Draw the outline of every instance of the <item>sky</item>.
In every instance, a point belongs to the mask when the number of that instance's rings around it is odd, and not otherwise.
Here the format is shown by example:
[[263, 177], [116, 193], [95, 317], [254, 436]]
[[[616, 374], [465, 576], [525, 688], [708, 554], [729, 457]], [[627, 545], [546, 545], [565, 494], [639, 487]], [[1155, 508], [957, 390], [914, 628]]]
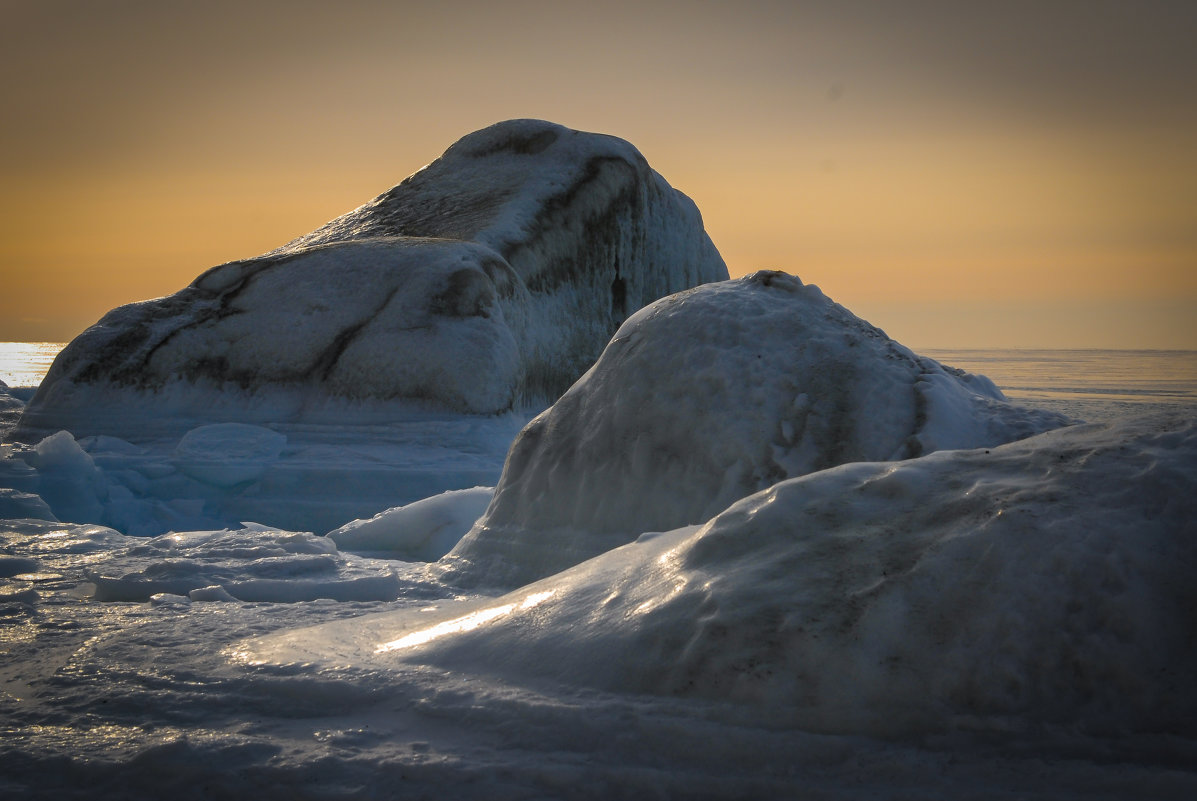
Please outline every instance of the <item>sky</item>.
[[694, 199], [733, 277], [767, 267], [793, 273], [912, 348], [1197, 348], [1197, 2], [1048, 0], [977, 3], [940, 0], [795, 0], [791, 2], [405, 2], [0, 0], [0, 340], [69, 340], [114, 306], [176, 292], [209, 266], [269, 251], [366, 202], [432, 160], [463, 135], [506, 118], [533, 117], [628, 139], [671, 184]]

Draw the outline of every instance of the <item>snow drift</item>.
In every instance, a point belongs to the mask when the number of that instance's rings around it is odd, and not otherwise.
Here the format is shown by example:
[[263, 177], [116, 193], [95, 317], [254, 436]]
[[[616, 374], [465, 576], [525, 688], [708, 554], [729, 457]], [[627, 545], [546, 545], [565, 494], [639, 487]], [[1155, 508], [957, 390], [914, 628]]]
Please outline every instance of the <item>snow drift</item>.
[[704, 231], [697, 207], [650, 168], [641, 154], [626, 141], [532, 120], [507, 121], [464, 137], [438, 159], [377, 199], [266, 255], [215, 267], [172, 296], [116, 308], [62, 351], [21, 419], [23, 436], [66, 428], [77, 435], [103, 433], [133, 437], [153, 422], [198, 421], [273, 422], [343, 415], [347, 401], [359, 416], [380, 404], [393, 417], [395, 402], [484, 415], [554, 399], [590, 365], [619, 324], [641, 305], [678, 290], [728, 276], [725, 265]]
[[986, 378], [970, 375], [916, 355], [794, 277], [775, 272], [761, 272], [738, 280], [708, 285], [662, 299], [633, 315], [619, 330], [595, 365], [565, 395], [524, 429], [513, 444], [488, 512], [445, 560], [446, 576], [463, 583], [512, 586], [545, 576], [627, 542], [646, 531], [662, 531], [705, 521], [742, 497], [786, 479], [849, 462], [905, 459], [940, 449], [994, 446], [1069, 423], [1058, 414], [1014, 406]]
[[386, 614], [265, 638], [248, 647], [254, 659], [281, 664], [327, 659], [373, 669], [413, 662], [503, 677], [507, 680], [731, 701], [757, 708], [758, 722], [829, 732], [886, 735], [954, 729], [1029, 732], [1045, 726], [1088, 735], [1136, 732], [1197, 736], [1197, 645], [1190, 630], [1197, 599], [1197, 424], [1183, 418], [1069, 427], [992, 449], [946, 451], [899, 463], [856, 463], [789, 480], [746, 498], [702, 525], [645, 537], [568, 570], [466, 610], [450, 609], [440, 615]]

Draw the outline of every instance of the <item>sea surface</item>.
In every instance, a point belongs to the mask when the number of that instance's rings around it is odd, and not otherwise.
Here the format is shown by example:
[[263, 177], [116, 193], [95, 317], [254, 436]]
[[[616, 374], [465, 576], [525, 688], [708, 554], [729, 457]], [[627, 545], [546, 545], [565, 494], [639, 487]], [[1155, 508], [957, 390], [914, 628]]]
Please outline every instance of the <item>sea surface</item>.
[[[951, 366], [990, 377], [1012, 402], [1058, 411], [1078, 419], [1096, 422], [1166, 410], [1197, 412], [1197, 351], [1186, 350], [1030, 349], [922, 349], [917, 352]], [[64, 343], [44, 342], [1, 342], [0, 347], [0, 380], [12, 388], [30, 388], [38, 386]]]
[[989, 377], [1011, 401], [1024, 405], [1052, 410], [1089, 422], [1105, 422], [1122, 417], [1143, 415], [1159, 411], [1184, 411], [1197, 415], [1197, 351], [1185, 350], [1031, 349], [924, 349], [919, 352], [944, 364]]
[[0, 342], [0, 381], [12, 388], [30, 388], [38, 386], [50, 367], [54, 359], [67, 343], [55, 342]]

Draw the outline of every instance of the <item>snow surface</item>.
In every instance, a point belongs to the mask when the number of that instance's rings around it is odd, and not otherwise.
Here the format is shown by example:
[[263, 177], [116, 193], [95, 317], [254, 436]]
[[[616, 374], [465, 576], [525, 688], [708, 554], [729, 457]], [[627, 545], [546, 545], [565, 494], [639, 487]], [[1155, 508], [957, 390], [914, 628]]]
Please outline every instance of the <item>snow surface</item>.
[[567, 393], [523, 430], [513, 445], [489, 511], [450, 555], [446, 574], [457, 583], [516, 587], [633, 540], [643, 531], [661, 531], [704, 521], [739, 499], [782, 480], [849, 462], [903, 459], [941, 449], [998, 445], [1072, 422], [1060, 415], [1009, 404], [991, 382], [916, 355], [791, 275], [762, 271], [738, 280], [710, 284], [662, 299], [636, 313], [620, 328], [596, 364]]
[[703, 282], [728, 278], [725, 265], [705, 232], [695, 204], [666, 183], [628, 142], [535, 120], [513, 120], [467, 135], [437, 160], [370, 203], [262, 257], [216, 266], [172, 296], [118, 307], [74, 340], [58, 357], [22, 417], [17, 433], [29, 441], [65, 428], [78, 436], [105, 434], [134, 439], [152, 429], [210, 422], [340, 421], [346, 419], [392, 419], [416, 409], [491, 414], [552, 402], [592, 363], [611, 334], [629, 314], [654, 299]]

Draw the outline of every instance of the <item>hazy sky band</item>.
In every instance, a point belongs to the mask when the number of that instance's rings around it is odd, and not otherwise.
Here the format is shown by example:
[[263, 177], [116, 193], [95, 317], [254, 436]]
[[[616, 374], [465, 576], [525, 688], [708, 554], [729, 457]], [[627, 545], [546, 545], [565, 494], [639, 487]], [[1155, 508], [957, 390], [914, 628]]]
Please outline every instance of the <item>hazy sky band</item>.
[[1068, 2], [983, 4], [936, 2], [655, 3], [264, 3], [20, 2], [4, 4], [0, 43], [6, 125], [0, 127], [0, 287], [0, 339], [67, 339], [117, 304], [175, 291], [211, 264], [264, 252], [371, 198], [435, 157], [461, 135], [499, 120], [530, 115], [627, 138], [674, 185], [695, 199], [734, 276], [767, 266], [795, 273], [910, 345], [943, 346], [1197, 347], [1197, 54], [1197, 3]]

